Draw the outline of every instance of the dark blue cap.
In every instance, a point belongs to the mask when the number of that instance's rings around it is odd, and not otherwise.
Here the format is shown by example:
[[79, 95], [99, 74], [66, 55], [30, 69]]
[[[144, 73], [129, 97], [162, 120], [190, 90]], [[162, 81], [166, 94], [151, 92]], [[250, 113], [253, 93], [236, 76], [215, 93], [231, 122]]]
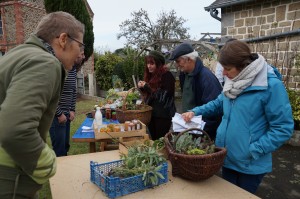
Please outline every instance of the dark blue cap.
[[194, 50], [191, 44], [187, 43], [183, 43], [179, 45], [172, 51], [170, 58], [168, 59], [170, 60], [174, 60], [181, 56], [188, 54], [194, 51]]

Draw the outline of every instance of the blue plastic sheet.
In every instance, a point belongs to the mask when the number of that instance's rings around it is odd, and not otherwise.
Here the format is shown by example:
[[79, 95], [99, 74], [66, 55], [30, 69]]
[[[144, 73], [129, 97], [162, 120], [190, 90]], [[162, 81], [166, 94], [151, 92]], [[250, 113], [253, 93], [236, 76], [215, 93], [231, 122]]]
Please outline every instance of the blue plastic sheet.
[[[85, 126], [92, 126], [93, 122], [93, 118], [86, 118], [81, 125], [76, 131], [74, 135], [71, 137], [77, 139], [81, 138], [82, 139], [87, 138], [85, 139], [91, 138], [95, 138], [95, 136], [94, 132], [82, 132], [82, 127]], [[108, 120], [104, 118], [103, 119], [103, 124], [107, 124], [114, 123], [112, 124], [117, 124], [120, 122], [117, 120]]]

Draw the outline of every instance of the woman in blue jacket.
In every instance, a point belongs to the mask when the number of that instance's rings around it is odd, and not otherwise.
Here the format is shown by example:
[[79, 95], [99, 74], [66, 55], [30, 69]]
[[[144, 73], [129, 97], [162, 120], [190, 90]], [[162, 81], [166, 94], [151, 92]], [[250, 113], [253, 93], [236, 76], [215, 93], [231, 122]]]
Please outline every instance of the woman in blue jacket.
[[216, 100], [210, 102], [202, 106], [198, 106], [187, 112], [182, 114], [183, 118], [188, 122], [195, 115], [211, 116], [222, 114], [222, 121], [217, 131], [216, 146], [227, 148], [227, 155], [222, 170], [222, 175], [224, 179], [254, 194], [265, 174], [272, 171], [272, 157], [271, 153], [277, 149], [286, 141], [291, 137], [294, 125], [292, 116], [292, 112], [287, 93], [285, 87], [272, 68], [260, 54], [252, 53], [249, 47], [246, 43], [236, 40], [226, 43], [220, 52], [219, 61], [224, 68], [223, 74], [228, 77], [225, 82], [223, 91]]

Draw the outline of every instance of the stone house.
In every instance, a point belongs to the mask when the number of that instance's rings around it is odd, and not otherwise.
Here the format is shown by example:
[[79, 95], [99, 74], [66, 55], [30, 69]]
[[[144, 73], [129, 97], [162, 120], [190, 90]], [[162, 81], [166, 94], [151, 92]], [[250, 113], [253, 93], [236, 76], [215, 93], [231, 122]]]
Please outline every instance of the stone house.
[[[229, 38], [235, 38], [243, 40], [249, 43], [253, 51], [261, 53], [266, 58], [268, 62], [275, 66], [279, 69], [283, 76], [284, 81], [289, 88], [300, 89], [300, 37], [300, 0], [221, 0], [217, 0], [204, 9], [209, 12], [215, 18], [221, 22], [221, 42], [223, 43]], [[217, 16], [221, 9], [221, 17]]]
[[[221, 42], [223, 43], [229, 38], [234, 38], [243, 40], [249, 43], [253, 51], [261, 53], [266, 58], [268, 62], [272, 64], [278, 68], [283, 76], [283, 80], [287, 87], [299, 90], [300, 88], [300, 5], [300, 0], [221, 0], [217, 0], [204, 9], [209, 12], [215, 18], [221, 22]], [[288, 141], [291, 145], [300, 146], [300, 131], [295, 131], [292, 138]], [[219, 8], [221, 11], [221, 17], [218, 16]]]
[[[44, 0], [0, 0], [0, 56], [4, 55], [8, 51], [12, 48], [20, 44], [24, 43], [26, 40], [34, 30], [42, 16], [44, 16], [46, 13], [44, 6]], [[78, 74], [79, 77], [93, 77], [94, 71], [94, 56], [92, 55], [82, 68], [84, 68]], [[92, 21], [94, 14], [86, 0], [84, 0]], [[84, 82], [79, 78], [78, 85], [79, 91], [81, 91], [81, 88], [84, 87]], [[94, 85], [90, 83], [89, 93], [94, 94]], [[93, 79], [91, 82], [93, 83]]]

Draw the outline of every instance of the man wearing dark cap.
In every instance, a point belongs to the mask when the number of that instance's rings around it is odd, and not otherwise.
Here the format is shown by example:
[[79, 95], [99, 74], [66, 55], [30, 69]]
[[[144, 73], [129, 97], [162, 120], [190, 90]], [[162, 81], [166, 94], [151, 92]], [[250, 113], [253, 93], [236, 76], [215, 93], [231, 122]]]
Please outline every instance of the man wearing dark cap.
[[[172, 52], [169, 60], [174, 60], [181, 71], [179, 76], [182, 93], [182, 112], [185, 112], [197, 106], [200, 106], [209, 102], [217, 98], [223, 89], [215, 76], [208, 68], [204, 66], [202, 62], [198, 56], [198, 52], [194, 50], [191, 44], [187, 43], [182, 43], [175, 48]], [[203, 119], [206, 123], [204, 129], [210, 136], [214, 140], [216, 135], [216, 131], [220, 123], [221, 119], [221, 115], [217, 118], [213, 118], [203, 117]]]

